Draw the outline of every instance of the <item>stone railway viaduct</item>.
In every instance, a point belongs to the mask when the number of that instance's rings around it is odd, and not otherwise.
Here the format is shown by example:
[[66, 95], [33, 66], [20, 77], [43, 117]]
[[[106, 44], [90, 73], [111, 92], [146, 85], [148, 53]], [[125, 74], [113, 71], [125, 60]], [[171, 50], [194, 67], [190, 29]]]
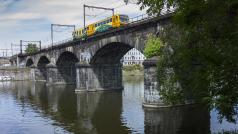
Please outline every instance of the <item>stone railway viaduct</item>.
[[[100, 90], [123, 89], [122, 78], [122, 65], [120, 60], [130, 49], [135, 48], [143, 53], [146, 40], [149, 34], [158, 35], [165, 25], [169, 24], [171, 14], [167, 14], [162, 16], [144, 19], [135, 23], [131, 23], [126, 26], [100, 33], [90, 37], [85, 40], [72, 40], [49, 48], [43, 49], [31, 55], [21, 54], [11, 59], [12, 64], [18, 65], [23, 65], [31, 68], [31, 74], [34, 81], [46, 81], [48, 85], [55, 84], [76, 84], [76, 91], [95, 91]], [[148, 59], [144, 62], [145, 74], [145, 79], [144, 102], [145, 106], [154, 106], [159, 104], [160, 100], [157, 88], [158, 84], [156, 76], [156, 60]]]

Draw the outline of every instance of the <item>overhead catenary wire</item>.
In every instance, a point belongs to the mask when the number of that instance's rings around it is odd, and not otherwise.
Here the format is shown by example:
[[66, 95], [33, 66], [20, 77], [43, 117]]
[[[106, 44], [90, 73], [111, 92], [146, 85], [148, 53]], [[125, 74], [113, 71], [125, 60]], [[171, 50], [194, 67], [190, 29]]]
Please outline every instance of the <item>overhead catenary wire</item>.
[[[108, 12], [108, 10], [107, 12], [106, 10], [96, 15], [87, 15], [90, 16], [94, 16], [90, 19], [89, 20], [89, 21], [93, 20], [97, 17], [101, 16]], [[116, 7], [113, 7], [113, 9], [116, 9], [126, 6], [125, 2], [124, 4], [120, 5]], [[103, 16], [106, 17], [108, 16]]]
[[121, 4], [121, 0], [117, 0], [115, 1], [110, 3], [112, 4], [105, 5], [103, 2], [103, 5], [100, 6], [105, 6], [109, 7], [115, 4], [115, 3], [119, 3], [120, 2]]
[[[87, 16], [89, 16], [90, 18], [90, 16], [94, 18], [95, 18], [104, 14], [109, 11], [106, 10], [100, 13], [95, 15], [87, 14]], [[120, 0], [115, 0], [117, 1], [110, 3], [112, 4], [106, 5], [105, 4], [102, 6], [110, 7], [110, 6], [115, 4], [116, 3], [120, 3], [118, 2], [122, 3], [121, 2]], [[126, 5], [125, 3], [116, 7], [111, 7], [114, 9], [116, 9]], [[90, 20], [92, 20], [91, 18]], [[93, 10], [93, 9], [92, 8], [92, 10]]]
[[125, 0], [123, 1], [127, 4], [138, 4], [138, 1], [136, 0]]
[[[123, 5], [120, 5], [116, 7], [113, 8], [116, 9], [120, 8], [124, 6], [126, 6], [126, 4], [121, 4]], [[99, 16], [109, 11], [105, 11], [103, 12], [98, 14], [97, 16]]]
[[[58, 30], [54, 30], [54, 27], [64, 27], [71, 28], [69, 27], [73, 28], [73, 31], [75, 31], [76, 26], [74, 25], [69, 25], [55, 24], [51, 24], [51, 45], [53, 48], [54, 40], [54, 34], [52, 34]], [[60, 31], [59, 31], [57, 32], [62, 32]]]
[[53, 31], [56, 32], [60, 32], [71, 31], [73, 31], [71, 30], [75, 28], [71, 26], [72, 27], [66, 26], [68, 27], [64, 26], [63, 27], [59, 25], [60, 26], [55, 25]]

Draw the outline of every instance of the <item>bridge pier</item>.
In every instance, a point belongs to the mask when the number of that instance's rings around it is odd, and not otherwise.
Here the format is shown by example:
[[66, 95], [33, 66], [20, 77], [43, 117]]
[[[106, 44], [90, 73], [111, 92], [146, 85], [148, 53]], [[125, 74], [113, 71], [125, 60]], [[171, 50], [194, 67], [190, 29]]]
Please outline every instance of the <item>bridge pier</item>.
[[30, 67], [30, 71], [31, 75], [30, 73], [31, 77], [31, 81], [36, 81], [36, 75], [35, 77], [36, 72], [35, 74], [35, 69], [36, 67], [34, 65]]
[[159, 87], [159, 83], [157, 77], [157, 69], [158, 57], [152, 57], [154, 58], [147, 59], [143, 62], [144, 68], [144, 99], [143, 106], [146, 107], [160, 107], [164, 105], [161, 100], [160, 97], [158, 89]]
[[65, 84], [64, 80], [63, 79], [59, 73], [59, 72], [56, 65], [51, 63], [49, 63], [49, 65], [48, 63], [46, 67], [47, 69], [47, 81], [46, 79], [47, 85], [60, 84]]
[[47, 72], [46, 68], [36, 67], [37, 66], [32, 66], [31, 69], [31, 76], [33, 81], [44, 81], [45, 83], [47, 76]]
[[54, 65], [56, 64], [49, 63], [51, 64], [47, 64], [46, 69], [47, 67], [47, 79], [46, 81], [48, 85], [52, 85], [63, 84], [67, 85], [68, 84], [75, 84], [75, 80], [76, 78], [75, 74], [72, 73], [76, 71], [71, 69], [75, 69], [76, 68], [68, 67], [63, 67], [59, 66], [61, 67]]
[[33, 81], [40, 81], [47, 82], [48, 85], [67, 84], [75, 84], [76, 82], [76, 80], [75, 67], [60, 67], [55, 65], [55, 64], [50, 63], [43, 67], [38, 67], [32, 66], [31, 69], [31, 76]]
[[120, 64], [113, 64], [115, 65], [109, 64], [103, 64], [94, 65], [78, 63], [76, 66], [77, 82], [76, 80], [77, 89], [74, 91], [89, 91], [108, 90], [119, 90], [123, 89], [122, 82], [122, 65]]

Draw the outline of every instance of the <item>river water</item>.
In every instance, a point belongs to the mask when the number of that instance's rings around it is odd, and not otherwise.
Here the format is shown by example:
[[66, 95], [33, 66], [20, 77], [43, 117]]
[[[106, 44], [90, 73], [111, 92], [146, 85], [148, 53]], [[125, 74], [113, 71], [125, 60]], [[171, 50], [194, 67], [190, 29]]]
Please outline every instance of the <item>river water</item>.
[[74, 93], [75, 86], [47, 86], [43, 83], [23, 82], [0, 82], [0, 134], [72, 134], [125, 134], [129, 133], [138, 134], [202, 134], [217, 132], [224, 130], [233, 130], [238, 128], [238, 125], [226, 122], [225, 119], [221, 125], [217, 119], [217, 113], [215, 109], [209, 112], [203, 107], [194, 105], [179, 107], [159, 109], [160, 110], [142, 108], [143, 96], [143, 77], [136, 76], [132, 77], [124, 77], [124, 91], [118, 91], [95, 92], [81, 93]]

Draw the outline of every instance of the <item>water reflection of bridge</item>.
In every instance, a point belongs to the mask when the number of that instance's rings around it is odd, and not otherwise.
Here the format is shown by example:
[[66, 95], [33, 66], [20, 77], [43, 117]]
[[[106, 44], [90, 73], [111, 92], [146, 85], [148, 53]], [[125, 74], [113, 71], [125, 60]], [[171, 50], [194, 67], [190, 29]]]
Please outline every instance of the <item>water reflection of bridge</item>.
[[[92, 134], [96, 133], [103, 134], [111, 133], [115, 134], [132, 133], [133, 130], [121, 119], [124, 118], [122, 114], [125, 110], [123, 105], [132, 106], [125, 103], [127, 96], [120, 91], [116, 92], [112, 91], [108, 92], [88, 92], [77, 94], [74, 93], [74, 87], [68, 86], [63, 87], [61, 86], [48, 87], [43, 83], [29, 83], [15, 82], [6, 88], [9, 88], [8, 92], [11, 92], [22, 106], [30, 106], [35, 112], [39, 113], [44, 117], [54, 120], [54, 125], [61, 127], [69, 132], [80, 133], [88, 133]], [[209, 112], [205, 109], [201, 107], [190, 105], [192, 106], [179, 107], [156, 110], [154, 109], [144, 109], [144, 119], [141, 120], [139, 116], [137, 121], [144, 121], [144, 133], [149, 134], [199, 134], [203, 133], [204, 134], [208, 133], [210, 129], [209, 119]], [[131, 83], [126, 86], [133, 88], [134, 83]], [[131, 94], [127, 93], [133, 97], [137, 97]], [[128, 89], [127, 92], [132, 92]], [[141, 96], [141, 93], [137, 94]], [[130, 118], [125, 119], [129, 120]]]

